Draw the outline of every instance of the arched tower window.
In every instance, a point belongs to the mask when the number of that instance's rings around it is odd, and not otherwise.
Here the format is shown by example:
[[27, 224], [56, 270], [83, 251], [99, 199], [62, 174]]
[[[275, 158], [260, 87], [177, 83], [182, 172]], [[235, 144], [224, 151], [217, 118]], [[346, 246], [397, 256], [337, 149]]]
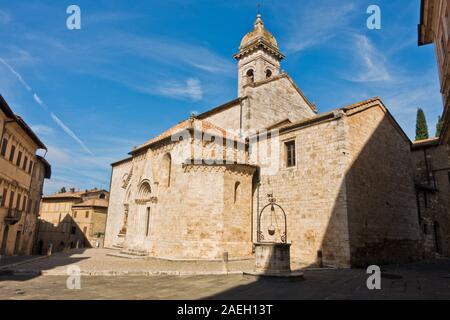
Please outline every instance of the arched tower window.
[[253, 69], [249, 69], [246, 74], [248, 83], [253, 83], [254, 81], [254, 73]]
[[239, 201], [240, 193], [240, 182], [236, 182], [234, 188], [234, 203], [238, 203], [236, 202]]
[[266, 79], [270, 78], [272, 75], [272, 71], [269, 69], [267, 69], [266, 72]]
[[166, 153], [163, 157], [162, 162], [162, 178], [161, 180], [162, 184], [168, 187], [170, 187], [171, 181], [171, 177], [172, 173], [171, 172], [172, 162], [170, 153]]
[[104, 193], [102, 193], [101, 195], [100, 193], [99, 199], [105, 199], [105, 197], [106, 197]]

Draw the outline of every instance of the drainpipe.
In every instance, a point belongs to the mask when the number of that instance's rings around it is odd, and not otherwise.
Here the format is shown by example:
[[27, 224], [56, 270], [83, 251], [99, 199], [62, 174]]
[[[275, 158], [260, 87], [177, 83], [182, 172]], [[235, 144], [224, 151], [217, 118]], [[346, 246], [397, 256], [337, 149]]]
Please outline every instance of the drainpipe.
[[[258, 222], [259, 211], [260, 205], [260, 187], [261, 185], [259, 180], [258, 179], [257, 186], [257, 210], [256, 214], [257, 224]], [[253, 229], [253, 220], [252, 223], [252, 238], [254, 234]]]
[[[257, 175], [257, 196], [256, 215], [256, 220], [258, 224], [258, 219], [260, 208], [260, 193], [261, 179], [259, 170], [258, 169], [256, 173]], [[252, 241], [255, 242], [254, 239], [254, 219], [252, 219]], [[257, 240], [258, 238], [258, 234], [256, 239]]]

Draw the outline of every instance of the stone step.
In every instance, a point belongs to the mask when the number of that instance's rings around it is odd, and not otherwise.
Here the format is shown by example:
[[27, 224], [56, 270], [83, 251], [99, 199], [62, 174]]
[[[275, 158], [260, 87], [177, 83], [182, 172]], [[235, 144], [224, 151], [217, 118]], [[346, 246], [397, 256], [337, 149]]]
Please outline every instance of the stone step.
[[119, 258], [130, 259], [138, 259], [142, 260], [146, 258], [146, 256], [142, 256], [126, 254], [118, 252], [116, 253], [110, 252], [112, 253], [108, 253], [105, 255]]
[[120, 252], [123, 255], [140, 256], [146, 256], [149, 254], [145, 251], [141, 250], [129, 249], [127, 249]]

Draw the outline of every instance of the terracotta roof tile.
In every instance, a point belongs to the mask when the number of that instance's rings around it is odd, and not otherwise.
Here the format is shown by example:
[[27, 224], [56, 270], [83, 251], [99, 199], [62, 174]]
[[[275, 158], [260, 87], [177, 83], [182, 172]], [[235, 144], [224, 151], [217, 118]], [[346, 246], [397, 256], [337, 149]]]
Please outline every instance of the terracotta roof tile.
[[104, 199], [98, 199], [94, 198], [96, 199], [88, 199], [80, 203], [78, 203], [72, 206], [73, 207], [108, 207], [108, 200]]
[[93, 189], [89, 190], [86, 190], [70, 191], [62, 193], [57, 193], [42, 197], [44, 199], [64, 198], [81, 198], [86, 194], [96, 192], [106, 192], [105, 190]]
[[215, 125], [208, 121], [195, 118], [190, 118], [183, 121], [165, 131], [161, 134], [149, 140], [143, 144], [135, 148], [130, 152], [131, 154], [150, 146], [156, 143], [172, 136], [172, 135], [180, 133], [185, 130], [189, 129], [193, 129], [208, 133], [212, 130], [216, 133], [219, 132], [222, 136], [222, 137], [242, 142], [244, 143], [244, 140], [240, 137], [222, 128]]

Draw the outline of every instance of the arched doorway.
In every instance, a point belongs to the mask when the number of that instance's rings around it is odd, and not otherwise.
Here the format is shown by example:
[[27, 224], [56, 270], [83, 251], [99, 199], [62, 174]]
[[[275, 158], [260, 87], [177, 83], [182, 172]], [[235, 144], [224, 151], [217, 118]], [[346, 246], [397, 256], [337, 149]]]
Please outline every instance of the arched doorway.
[[151, 189], [149, 180], [144, 180], [140, 185], [138, 191], [138, 198], [136, 199], [138, 219], [139, 230], [139, 234], [143, 235], [144, 237], [148, 237], [150, 234], [150, 225], [151, 221], [150, 216], [151, 210], [150, 206], [151, 194]]

